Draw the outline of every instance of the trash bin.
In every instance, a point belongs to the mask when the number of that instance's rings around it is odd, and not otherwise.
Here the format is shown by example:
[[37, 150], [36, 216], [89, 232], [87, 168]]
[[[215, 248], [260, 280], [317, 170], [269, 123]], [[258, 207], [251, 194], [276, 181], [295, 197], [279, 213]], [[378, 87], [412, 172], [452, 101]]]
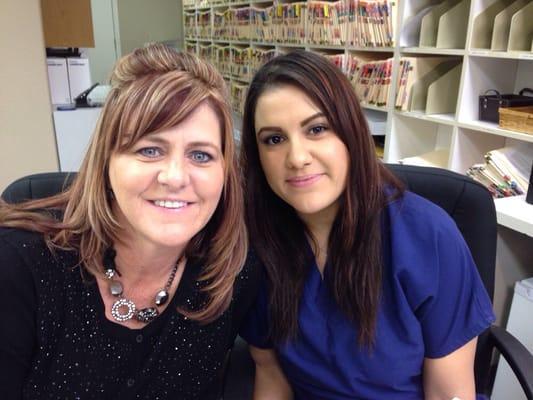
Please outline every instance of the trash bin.
[[[533, 353], [533, 277], [531, 278], [516, 282], [507, 327], [507, 331], [517, 338], [529, 351]], [[527, 400], [517, 380], [507, 362], [500, 356], [491, 400], [506, 400], [510, 399], [517, 400]]]

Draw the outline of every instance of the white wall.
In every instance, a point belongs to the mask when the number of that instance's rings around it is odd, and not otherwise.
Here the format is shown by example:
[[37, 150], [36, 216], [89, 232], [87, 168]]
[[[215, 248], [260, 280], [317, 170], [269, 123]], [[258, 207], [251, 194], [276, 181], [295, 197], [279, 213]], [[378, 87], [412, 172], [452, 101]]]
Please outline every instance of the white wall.
[[0, 52], [2, 60], [0, 66], [0, 192], [15, 178], [32, 173], [58, 170], [58, 162], [48, 85], [44, 41], [42, 26], [40, 0], [1, 0], [0, 13]]
[[98, 82], [102, 84], [107, 83], [111, 71], [118, 56], [115, 40], [113, 6], [113, 0], [91, 0], [91, 6], [95, 47], [84, 49], [89, 59], [90, 64], [92, 83]]
[[141, 46], [148, 42], [161, 41], [177, 41], [180, 45], [182, 41], [182, 21], [181, 0], [115, 0], [117, 3], [120, 44], [120, 54], [124, 55]]

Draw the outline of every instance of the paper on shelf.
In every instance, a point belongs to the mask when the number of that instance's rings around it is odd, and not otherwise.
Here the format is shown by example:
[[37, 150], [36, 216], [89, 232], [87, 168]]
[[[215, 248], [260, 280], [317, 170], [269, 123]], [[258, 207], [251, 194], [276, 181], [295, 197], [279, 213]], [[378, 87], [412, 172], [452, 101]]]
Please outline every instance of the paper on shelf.
[[518, 185], [522, 192], [527, 192], [529, 177], [533, 162], [533, 143], [522, 143], [519, 145], [511, 146], [493, 150], [487, 153], [486, 157], [492, 161], [500, 169], [513, 181]]
[[401, 164], [421, 166], [436, 167], [444, 168], [448, 165], [449, 149], [436, 149], [436, 150], [416, 156], [404, 158], [398, 161]]

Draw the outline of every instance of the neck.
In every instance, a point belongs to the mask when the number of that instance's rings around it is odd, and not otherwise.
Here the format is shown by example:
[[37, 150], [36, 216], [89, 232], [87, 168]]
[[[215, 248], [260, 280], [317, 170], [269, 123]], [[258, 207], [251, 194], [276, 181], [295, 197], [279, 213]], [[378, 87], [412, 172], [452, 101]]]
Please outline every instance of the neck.
[[145, 285], [152, 281], [160, 285], [162, 281], [167, 279], [171, 270], [184, 250], [184, 246], [180, 248], [162, 249], [132, 247], [120, 242], [115, 242], [114, 247], [116, 254], [115, 263], [121, 275], [121, 280], [129, 282], [134, 285], [137, 282], [141, 282]]
[[299, 215], [305, 224], [311, 235], [310, 244], [315, 256], [316, 261], [320, 272], [323, 273], [327, 257], [329, 238], [334, 219], [336, 215], [336, 209], [335, 213], [331, 212], [327, 212], [310, 215]]

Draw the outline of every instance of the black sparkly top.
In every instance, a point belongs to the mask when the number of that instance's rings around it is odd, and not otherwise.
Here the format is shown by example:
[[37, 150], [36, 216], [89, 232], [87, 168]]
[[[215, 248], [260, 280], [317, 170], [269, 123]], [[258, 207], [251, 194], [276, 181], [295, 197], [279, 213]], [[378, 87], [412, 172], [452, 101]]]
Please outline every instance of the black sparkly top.
[[18, 399], [160, 399], [215, 399], [218, 395], [224, 362], [236, 336], [241, 321], [254, 299], [260, 276], [255, 258], [250, 257], [235, 283], [233, 299], [230, 308], [212, 324], [201, 325], [186, 318], [176, 311], [177, 305], [192, 308], [200, 307], [204, 300], [197, 277], [201, 267], [192, 263], [187, 264], [177, 291], [170, 304], [156, 320], [141, 329], [131, 329], [109, 321], [105, 316], [104, 305], [96, 283], [86, 283], [81, 278], [77, 253], [56, 250], [53, 255], [45, 245], [42, 235], [14, 229], [0, 229], [0, 363], [0, 398], [4, 400]]

